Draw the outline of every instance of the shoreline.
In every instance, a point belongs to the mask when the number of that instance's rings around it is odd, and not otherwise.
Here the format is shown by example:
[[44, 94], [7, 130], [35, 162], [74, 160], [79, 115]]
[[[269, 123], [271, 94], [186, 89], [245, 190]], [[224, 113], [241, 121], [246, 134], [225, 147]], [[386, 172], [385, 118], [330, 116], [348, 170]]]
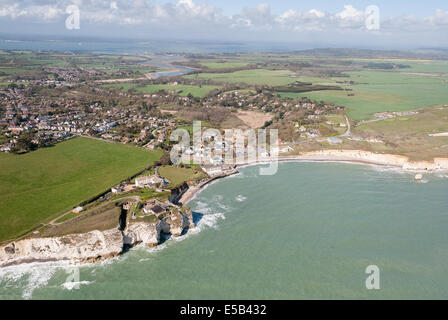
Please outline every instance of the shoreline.
[[240, 172], [236, 169], [235, 169], [230, 172], [217, 176], [208, 178], [204, 181], [198, 184], [198, 185], [188, 189], [181, 197], [178, 201], [182, 206], [187, 205], [190, 201], [194, 199], [197, 194], [211, 184], [223, 178], [238, 174]]
[[[434, 162], [424, 161], [415, 162], [409, 161], [409, 157], [390, 154], [376, 154], [371, 152], [358, 150], [323, 150], [321, 151], [307, 152], [302, 155], [286, 156], [279, 156], [276, 162], [304, 162], [339, 163], [358, 164], [394, 168], [402, 170], [403, 172], [418, 173], [427, 172], [425, 173], [444, 172], [448, 171], [448, 159], [442, 158], [435, 158]], [[204, 182], [186, 191], [179, 200], [182, 205], [186, 205], [191, 201], [202, 191], [212, 183], [222, 179], [239, 173], [238, 168], [260, 165], [267, 165], [276, 161], [267, 159], [265, 160], [258, 160], [242, 164], [237, 164], [232, 172], [209, 178]], [[377, 159], [367, 159], [372, 156]]]
[[[179, 204], [186, 205], [211, 184], [221, 179], [241, 173], [238, 168], [261, 165], [268, 165], [274, 162], [323, 162], [340, 163], [359, 164], [392, 168], [396, 168], [404, 172], [425, 172], [430, 173], [439, 172], [448, 170], [448, 159], [434, 159], [434, 162], [410, 162], [408, 158], [403, 156], [383, 154], [374, 154], [370, 152], [351, 150], [342, 151], [334, 150], [311, 152], [293, 156], [289, 155], [281, 156], [276, 160], [268, 159], [263, 159], [235, 165], [232, 169], [225, 171], [218, 175], [208, 177], [195, 186], [188, 188], [183, 194], [178, 201]], [[23, 260], [10, 264], [9, 263], [2, 266], [3, 267], [33, 263], [34, 262], [57, 262], [65, 260], [74, 261], [64, 256], [62, 259], [58, 258], [47, 257], [43, 259], [24, 258]], [[107, 260], [118, 255], [119, 247], [116, 254], [109, 254], [105, 252], [100, 255]], [[116, 229], [105, 231], [105, 233], [116, 232]], [[92, 262], [90, 258], [83, 262]], [[67, 235], [73, 237], [81, 235]], [[87, 234], [94, 234], [94, 231]]]

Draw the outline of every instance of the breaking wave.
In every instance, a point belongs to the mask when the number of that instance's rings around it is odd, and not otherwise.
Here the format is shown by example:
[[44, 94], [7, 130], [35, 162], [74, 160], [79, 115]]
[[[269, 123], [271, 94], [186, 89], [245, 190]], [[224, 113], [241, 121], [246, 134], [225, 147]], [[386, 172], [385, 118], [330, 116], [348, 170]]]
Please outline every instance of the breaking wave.
[[243, 202], [247, 199], [246, 197], [242, 195], [239, 195], [234, 199], [238, 202]]
[[91, 281], [84, 281], [72, 282], [68, 281], [70, 282], [66, 282], [61, 285], [63, 288], [70, 291], [74, 289], [74, 288], [78, 290], [81, 285], [88, 285], [92, 283]]
[[[168, 235], [163, 239], [163, 243], [153, 248], [147, 248], [143, 245], [140, 245], [133, 249], [144, 249], [145, 253], [155, 254], [165, 249], [171, 245], [185, 240], [191, 236], [198, 234], [202, 231], [210, 228], [217, 230], [220, 222], [226, 219], [225, 213], [232, 209], [223, 202], [223, 196], [219, 195], [215, 195], [211, 201], [202, 198], [198, 198], [193, 209], [193, 220], [196, 228], [188, 230], [185, 234], [178, 237], [173, 237]], [[145, 262], [154, 258], [146, 256], [139, 259], [139, 262]]]
[[50, 280], [58, 270], [62, 270], [73, 267], [73, 264], [67, 261], [62, 261], [58, 262], [39, 262], [5, 267], [0, 269], [0, 280], [1, 288], [7, 289], [8, 288], [22, 288], [22, 293], [21, 295], [23, 299], [31, 299], [33, 295], [34, 290], [47, 285]]

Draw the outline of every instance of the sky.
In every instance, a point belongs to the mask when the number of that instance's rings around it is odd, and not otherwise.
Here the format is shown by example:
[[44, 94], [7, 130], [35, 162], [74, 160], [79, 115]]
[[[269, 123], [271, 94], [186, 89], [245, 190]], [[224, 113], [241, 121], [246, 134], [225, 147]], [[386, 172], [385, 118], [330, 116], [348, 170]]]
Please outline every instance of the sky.
[[[431, 47], [448, 48], [448, 0], [411, 1], [407, 0], [320, 0], [309, 1], [299, 0], [267, 0], [263, 1], [249, 0], [93, 0], [0, 0], [0, 33], [11, 35], [29, 35], [45, 37], [101, 37], [149, 40], [160, 39], [169, 40], [246, 41], [285, 42], [311, 44], [318, 46], [339, 47], [402, 48], [414, 48]], [[72, 8], [79, 9], [79, 29], [76, 14]], [[366, 11], [372, 4], [378, 9]], [[67, 13], [69, 5], [72, 10]]]

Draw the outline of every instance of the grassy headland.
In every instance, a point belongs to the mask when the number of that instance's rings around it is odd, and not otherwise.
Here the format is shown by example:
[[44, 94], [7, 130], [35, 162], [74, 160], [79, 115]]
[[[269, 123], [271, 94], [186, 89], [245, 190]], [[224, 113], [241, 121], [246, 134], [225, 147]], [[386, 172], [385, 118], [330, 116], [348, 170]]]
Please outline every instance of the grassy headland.
[[58, 144], [53, 148], [40, 149], [34, 152], [22, 155], [0, 154], [0, 182], [0, 220], [9, 222], [0, 224], [0, 242], [20, 235], [46, 221], [72, 208], [78, 204], [105, 191], [113, 185], [149, 166], [161, 157], [161, 153], [147, 151], [134, 147], [117, 144], [106, 143], [86, 138], [77, 138]]

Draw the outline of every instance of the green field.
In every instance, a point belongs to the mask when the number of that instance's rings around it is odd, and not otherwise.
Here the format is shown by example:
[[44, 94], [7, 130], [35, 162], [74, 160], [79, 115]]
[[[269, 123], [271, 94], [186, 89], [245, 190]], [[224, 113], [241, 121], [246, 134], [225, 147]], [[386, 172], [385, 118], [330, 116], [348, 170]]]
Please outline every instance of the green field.
[[135, 89], [137, 92], [146, 93], [155, 93], [161, 90], [164, 90], [176, 92], [180, 92], [179, 95], [182, 96], [186, 96], [190, 94], [196, 97], [203, 97], [209, 92], [215, 89], [219, 89], [219, 86], [213, 86], [205, 85], [201, 86], [187, 85], [150, 85], [143, 87]]
[[212, 80], [218, 82], [237, 83], [241, 82], [244, 83], [256, 85], [270, 85], [275, 86], [286, 85], [295, 81], [295, 79], [291, 78], [292, 72], [285, 70], [275, 70], [255, 69], [253, 70], [247, 70], [239, 71], [231, 73], [205, 73], [190, 75], [186, 76], [186, 78], [195, 79], [203, 79]]
[[163, 70], [156, 67], [143, 65], [140, 63], [147, 60], [143, 58], [134, 56], [104, 55], [86, 54], [82, 53], [69, 55], [53, 53], [37, 53], [26, 51], [15, 51], [11, 54], [8, 54], [0, 52], [0, 75], [10, 75], [35, 72], [39, 72], [43, 66], [50, 67], [71, 67], [75, 66], [87, 68], [93, 68], [108, 73], [112, 73], [119, 72], [124, 70], [128, 71], [137, 72], [140, 74]]
[[[399, 72], [367, 71], [361, 71], [359, 72], [349, 72], [350, 78], [342, 78], [338, 81], [355, 81], [356, 85], [343, 85], [343, 87], [352, 89], [354, 91], [326, 91], [303, 93], [299, 94], [295, 93], [280, 93], [284, 97], [306, 97], [320, 101], [321, 100], [339, 105], [345, 106], [349, 108], [348, 115], [355, 120], [361, 120], [371, 118], [374, 113], [389, 111], [403, 111], [412, 110], [428, 106], [448, 103], [448, 83], [443, 79], [438, 77], [406, 74]], [[329, 83], [331, 80], [321, 80]], [[349, 94], [354, 94], [354, 96], [349, 96]]]
[[30, 83], [28, 82], [0, 82], [0, 86], [4, 87], [8, 86], [12, 84], [19, 85], [17, 86], [22, 85], [27, 85]]
[[176, 187], [180, 185], [186, 181], [192, 181], [204, 178], [208, 177], [207, 176], [200, 167], [196, 166], [192, 166], [191, 168], [185, 168], [168, 166], [160, 167], [158, 171], [160, 175], [170, 181], [169, 187]]
[[12, 75], [18, 73], [25, 73], [32, 72], [33, 70], [32, 68], [26, 67], [8, 67], [0, 66], [0, 74]]
[[117, 83], [115, 84], [106, 84], [102, 86], [112, 88], [118, 88], [122, 91], [127, 92], [131, 89], [135, 88], [137, 92], [142, 93], [149, 94], [156, 93], [163, 90], [174, 92], [179, 92], [179, 96], [186, 96], [190, 94], [195, 97], [203, 97], [212, 90], [221, 88], [219, 86], [203, 85], [204, 86], [186, 85], [173, 85], [165, 84], [149, 85], [142, 87], [138, 87], [138, 85], [133, 83]]
[[411, 72], [424, 73], [448, 73], [448, 61], [430, 60], [417, 60], [395, 59], [353, 59], [354, 61], [358, 61], [376, 63], [393, 63], [406, 65], [411, 67], [407, 68], [395, 70], [397, 72], [407, 73]]
[[136, 87], [138, 85], [134, 83], [113, 83], [111, 84], [104, 84], [101, 86], [108, 88], [115, 88], [119, 89], [124, 92], [128, 92], [128, 90], [129, 90]]
[[42, 222], [46, 222], [71, 209], [83, 201], [103, 192], [120, 181], [149, 166], [162, 155], [158, 152], [150, 152], [139, 148], [117, 144], [112, 144], [84, 138], [76, 138], [59, 144], [51, 148], [41, 149], [24, 155], [0, 154], [0, 208], [0, 220], [9, 222], [0, 224], [0, 242], [16, 237], [37, 226]]
[[[320, 76], [316, 73], [298, 71], [296, 75], [292, 71], [284, 70], [270, 70], [260, 69], [239, 71], [231, 73], [205, 73], [185, 76], [191, 79], [202, 79], [225, 83], [235, 83], [242, 82], [251, 85], [260, 85], [283, 86], [297, 81], [304, 82], [309, 82], [315, 85], [335, 85], [340, 86], [351, 91], [319, 91], [303, 93], [292, 93], [280, 92], [282, 97], [304, 97], [348, 107], [348, 115], [355, 120], [360, 120], [372, 118], [373, 114], [388, 111], [404, 111], [448, 103], [448, 61], [425, 60], [389, 59], [325, 58], [305, 58], [292, 56], [288, 57], [277, 57], [277, 61], [307, 61], [319, 67], [338, 69], [345, 65], [359, 69], [368, 64], [392, 63], [408, 66], [408, 68], [398, 68], [390, 70], [381, 70], [343, 71], [348, 77], [332, 77]], [[251, 61], [268, 61], [273, 58], [266, 58], [262, 56], [252, 56], [248, 55], [228, 62], [210, 61], [200, 61], [204, 65], [214, 69], [240, 66]], [[349, 84], [350, 80], [356, 84]]]
[[211, 62], [208, 60], [206, 61], [201, 61], [201, 65], [205, 66], [210, 69], [218, 69], [231, 68], [235, 68], [244, 67], [248, 65], [248, 63], [242, 62]]

